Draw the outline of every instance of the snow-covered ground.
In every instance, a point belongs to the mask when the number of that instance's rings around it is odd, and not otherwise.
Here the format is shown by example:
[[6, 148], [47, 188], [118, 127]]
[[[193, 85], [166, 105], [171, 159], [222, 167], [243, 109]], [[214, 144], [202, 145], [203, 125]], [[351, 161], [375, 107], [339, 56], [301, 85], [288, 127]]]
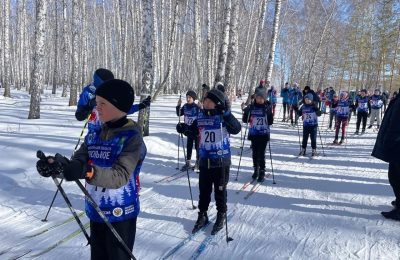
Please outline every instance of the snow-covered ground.
[[[370, 130], [363, 136], [353, 136], [355, 117], [351, 120], [347, 144], [340, 146], [327, 146], [333, 139], [333, 132], [325, 130], [329, 116], [320, 116], [321, 138], [318, 138], [318, 149], [321, 156], [311, 160], [307, 157], [296, 159], [299, 148], [298, 130], [284, 126], [278, 118], [272, 128], [271, 146], [275, 185], [271, 175], [255, 194], [245, 199], [252, 186], [237, 194], [244, 183], [250, 180], [252, 169], [251, 153], [247, 150], [250, 141], [246, 141], [238, 178], [235, 182], [239, 162], [240, 142], [241, 135], [232, 136], [232, 163], [230, 180], [228, 187], [229, 234], [234, 240], [227, 245], [224, 230], [202, 252], [199, 259], [400, 259], [399, 223], [382, 218], [379, 211], [391, 209], [392, 192], [387, 180], [387, 164], [369, 156], [377, 134]], [[71, 221], [71, 215], [62, 197], [58, 196], [48, 218], [48, 222], [42, 222], [56, 188], [51, 179], [39, 176], [36, 171], [36, 150], [40, 149], [49, 154], [60, 153], [70, 157], [84, 124], [74, 119], [75, 107], [68, 107], [68, 99], [57, 96], [43, 95], [40, 120], [28, 120], [29, 97], [26, 93], [13, 90], [11, 99], [0, 98], [0, 259], [30, 258], [47, 259], [90, 259], [90, 250], [82, 233], [74, 232], [80, 229], [75, 221]], [[197, 217], [197, 211], [192, 209], [187, 176], [170, 181], [158, 181], [167, 176], [177, 172], [178, 137], [175, 131], [177, 120], [175, 109], [177, 96], [164, 96], [152, 104], [150, 121], [151, 135], [144, 138], [148, 151], [141, 173], [141, 211], [138, 220], [134, 255], [139, 259], [160, 259], [189, 235]], [[211, 225], [205, 231], [200, 233], [174, 253], [169, 259], [190, 259], [204, 239], [210, 234]], [[63, 183], [64, 187], [73, 205], [79, 213], [83, 212], [84, 198], [75, 183]], [[196, 206], [198, 197], [198, 177], [196, 173], [191, 173], [190, 179]], [[236, 117], [241, 118], [239, 102], [233, 102], [233, 110]], [[211, 218], [217, 213], [213, 201], [209, 211]], [[271, 165], [268, 152], [267, 169], [271, 173]], [[326, 156], [322, 156], [321, 139], [324, 146]], [[85, 225], [89, 220], [82, 215], [82, 221]], [[278, 117], [282, 114], [278, 105], [277, 110]]]

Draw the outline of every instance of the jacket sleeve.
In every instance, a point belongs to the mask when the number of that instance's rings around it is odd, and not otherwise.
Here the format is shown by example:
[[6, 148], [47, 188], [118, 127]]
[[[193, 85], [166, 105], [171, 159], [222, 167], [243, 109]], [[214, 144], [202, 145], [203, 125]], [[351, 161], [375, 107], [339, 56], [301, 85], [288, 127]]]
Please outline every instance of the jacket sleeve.
[[85, 87], [80, 95], [78, 102], [77, 109], [75, 113], [75, 116], [78, 121], [82, 121], [86, 119], [89, 115], [94, 107], [95, 102], [91, 101], [94, 97], [92, 93], [91, 94], [88, 87]]
[[180, 107], [182, 106], [176, 106], [176, 112], [177, 116], [181, 116], [184, 115], [184, 106]]
[[224, 115], [223, 114], [223, 119], [225, 123], [226, 128], [228, 132], [228, 133], [233, 134], [238, 134], [241, 130], [241, 126], [240, 122], [234, 117], [234, 115], [230, 112]]
[[243, 113], [242, 119], [243, 123], [248, 123], [249, 119], [250, 110], [250, 106], [248, 106], [244, 108]]
[[134, 104], [136, 105], [132, 105], [128, 113], [129, 114], [133, 114], [140, 110], [139, 104]]
[[87, 182], [90, 184], [111, 189], [116, 189], [121, 187], [128, 183], [130, 176], [134, 171], [137, 165], [140, 161], [141, 155], [144, 148], [143, 138], [139, 135], [134, 136], [126, 144], [119, 155], [116, 159], [111, 167], [101, 167], [93, 164], [94, 171], [94, 175], [92, 179]]

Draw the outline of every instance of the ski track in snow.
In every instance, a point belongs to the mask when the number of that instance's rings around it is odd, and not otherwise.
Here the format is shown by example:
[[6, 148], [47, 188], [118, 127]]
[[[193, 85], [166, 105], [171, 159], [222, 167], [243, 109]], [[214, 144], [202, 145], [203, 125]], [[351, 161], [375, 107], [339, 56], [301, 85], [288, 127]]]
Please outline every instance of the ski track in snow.
[[[370, 156], [377, 132], [372, 131], [360, 136], [353, 135], [355, 128], [355, 117], [351, 118], [346, 144], [339, 146], [326, 145], [333, 140], [334, 133], [327, 130], [327, 115], [320, 117], [319, 134], [317, 140], [319, 156], [312, 159], [305, 157], [296, 158], [299, 151], [298, 131], [302, 132], [302, 127], [288, 127], [277, 118], [271, 130], [271, 148], [276, 184], [272, 184], [272, 176], [268, 177], [255, 194], [245, 201], [244, 197], [251, 188], [236, 194], [245, 182], [249, 181], [253, 172], [249, 140], [245, 140], [238, 181], [236, 179], [241, 143], [240, 134], [231, 137], [232, 163], [228, 188], [228, 210], [236, 210], [228, 224], [229, 234], [234, 240], [227, 244], [225, 240], [225, 229], [221, 230], [220, 239], [215, 239], [204, 251], [198, 259], [400, 259], [399, 224], [382, 218], [379, 212], [390, 210], [393, 195], [387, 180], [387, 164], [375, 159]], [[36, 150], [40, 149], [49, 154], [59, 153], [70, 156], [80, 134], [83, 124], [74, 119], [75, 107], [67, 107], [68, 99], [46, 93], [42, 96], [41, 119], [27, 120], [29, 108], [29, 94], [13, 90], [11, 98], [1, 98], [0, 107], [0, 179], [0, 259], [11, 259], [26, 253], [21, 259], [28, 258], [72, 233], [80, 227], [73, 221], [63, 224], [71, 215], [61, 196], [58, 196], [48, 218], [48, 222], [42, 222], [56, 188], [51, 180], [39, 176], [36, 172]], [[150, 136], [144, 138], [148, 151], [141, 173], [141, 212], [138, 219], [134, 255], [139, 259], [159, 259], [167, 252], [186, 238], [190, 234], [197, 216], [197, 210], [192, 209], [186, 175], [171, 181], [155, 182], [177, 172], [178, 160], [178, 136], [174, 130], [178, 119], [175, 115], [175, 105], [179, 96], [164, 96], [151, 105]], [[37, 259], [89, 259], [90, 251], [81, 233], [41, 256]], [[212, 229], [212, 224], [197, 235], [168, 259], [188, 259]], [[77, 213], [82, 213], [84, 209], [84, 198], [75, 183], [62, 183]], [[197, 207], [198, 195], [198, 173], [189, 172], [194, 203]], [[240, 101], [232, 103], [234, 116], [241, 120], [240, 105]], [[210, 219], [215, 220], [216, 209], [213, 197], [209, 211]], [[271, 174], [270, 157], [266, 151], [266, 169]], [[179, 152], [179, 167], [183, 166], [183, 151]], [[281, 107], [278, 103], [276, 112], [281, 116]], [[88, 219], [83, 215], [82, 222], [87, 223]], [[310, 143], [306, 152], [311, 153]], [[243, 133], [247, 127], [243, 124]], [[325, 155], [322, 150], [321, 138]]]

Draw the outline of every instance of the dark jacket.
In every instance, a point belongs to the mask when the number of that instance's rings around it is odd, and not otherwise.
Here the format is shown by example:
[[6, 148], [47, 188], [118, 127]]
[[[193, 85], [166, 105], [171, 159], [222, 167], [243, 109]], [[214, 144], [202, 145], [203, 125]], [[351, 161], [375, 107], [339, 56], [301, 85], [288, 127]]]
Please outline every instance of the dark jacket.
[[386, 162], [398, 162], [400, 153], [400, 98], [397, 97], [390, 102], [388, 107], [383, 118], [381, 126], [379, 130], [375, 145], [372, 152], [372, 156], [382, 160]]

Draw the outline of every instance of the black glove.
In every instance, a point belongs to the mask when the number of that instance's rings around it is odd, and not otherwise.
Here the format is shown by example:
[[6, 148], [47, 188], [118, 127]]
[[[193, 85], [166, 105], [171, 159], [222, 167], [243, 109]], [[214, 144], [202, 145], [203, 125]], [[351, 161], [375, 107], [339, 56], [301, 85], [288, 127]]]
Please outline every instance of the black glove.
[[142, 101], [139, 105], [139, 109], [142, 109], [147, 107], [150, 106], [151, 100], [151, 96], [148, 96], [147, 98]]
[[176, 125], [176, 129], [178, 133], [183, 134], [188, 131], [188, 128], [186, 124], [184, 123], [179, 123]]
[[[49, 177], [53, 175], [62, 175], [63, 173], [64, 167], [64, 163], [65, 161], [52, 156], [48, 156], [46, 157], [42, 152], [42, 155], [36, 164], [36, 167], [39, 174], [44, 177]], [[62, 157], [61, 155], [57, 154], [56, 156], [58, 155]], [[69, 160], [65, 158], [64, 156], [65, 160]]]
[[63, 174], [64, 178], [68, 181], [74, 181], [80, 179], [85, 179], [86, 177], [86, 173], [92, 171], [92, 166], [91, 166], [88, 164], [82, 165], [82, 163], [80, 161], [76, 160], [72, 160], [64, 167], [64, 171]]

